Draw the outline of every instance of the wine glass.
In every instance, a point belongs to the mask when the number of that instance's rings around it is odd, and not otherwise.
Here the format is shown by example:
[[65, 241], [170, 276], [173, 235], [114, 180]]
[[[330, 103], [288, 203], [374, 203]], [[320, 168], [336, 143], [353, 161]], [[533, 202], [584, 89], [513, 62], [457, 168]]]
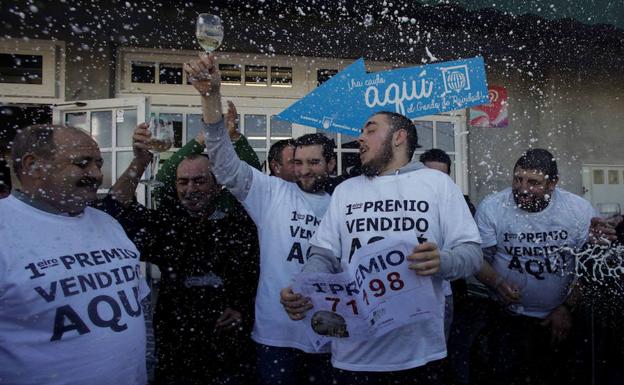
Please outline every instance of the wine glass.
[[208, 54], [215, 50], [221, 45], [224, 35], [224, 31], [221, 19], [218, 16], [204, 13], [198, 15], [196, 26], [196, 37], [199, 44]]
[[149, 125], [149, 131], [153, 134], [147, 144], [149, 151], [154, 155], [150, 167], [150, 175], [148, 179], [141, 180], [140, 182], [151, 188], [160, 187], [164, 185], [163, 183], [155, 179], [158, 165], [160, 157], [160, 153], [166, 151], [172, 147], [174, 138], [174, 134], [173, 125], [170, 121], [165, 123], [160, 120], [158, 121], [153, 117], [151, 117]]
[[[520, 297], [521, 302], [523, 292], [527, 285], [527, 275], [526, 273], [511, 269], [508, 269], [504, 276], [504, 281], [511, 287], [515, 294], [518, 294]], [[507, 305], [507, 307], [511, 312], [517, 313], [523, 310], [522, 303], [513, 302]]]

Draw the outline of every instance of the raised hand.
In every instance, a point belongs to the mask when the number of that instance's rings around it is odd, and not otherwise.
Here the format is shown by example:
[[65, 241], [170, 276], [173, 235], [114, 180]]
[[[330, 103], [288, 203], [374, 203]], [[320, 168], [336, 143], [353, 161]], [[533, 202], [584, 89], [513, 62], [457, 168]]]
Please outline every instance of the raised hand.
[[199, 59], [188, 62], [184, 64], [184, 69], [188, 76], [191, 83], [202, 96], [208, 96], [219, 95], [220, 93], [221, 78], [215, 58], [212, 54], [208, 55], [204, 53], [200, 53]]
[[614, 224], [599, 217], [593, 217], [591, 221], [589, 232], [589, 239], [590, 243], [595, 244], [605, 244], [609, 242], [613, 242], [617, 240], [617, 236]]
[[135, 129], [133, 133], [133, 150], [135, 159], [142, 162], [146, 164], [152, 160], [152, 153], [148, 151], [148, 147], [147, 143], [151, 138], [151, 133], [148, 128], [148, 123], [140, 123]]

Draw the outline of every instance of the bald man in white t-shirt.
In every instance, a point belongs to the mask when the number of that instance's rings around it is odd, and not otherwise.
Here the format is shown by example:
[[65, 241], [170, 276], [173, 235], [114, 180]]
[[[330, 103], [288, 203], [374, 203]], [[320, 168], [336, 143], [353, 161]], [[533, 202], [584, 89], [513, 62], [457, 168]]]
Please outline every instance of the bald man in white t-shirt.
[[53, 125], [41, 125], [24, 128], [13, 141], [12, 156], [14, 170], [22, 186], [0, 202], [0, 384], [23, 385], [107, 385], [111, 384], [142, 385], [146, 384], [145, 343], [145, 323], [140, 301], [149, 291], [139, 272], [139, 253], [116, 220], [104, 212], [86, 206], [97, 199], [97, 190], [103, 180], [102, 167], [103, 161], [97, 144], [87, 133], [78, 128]]

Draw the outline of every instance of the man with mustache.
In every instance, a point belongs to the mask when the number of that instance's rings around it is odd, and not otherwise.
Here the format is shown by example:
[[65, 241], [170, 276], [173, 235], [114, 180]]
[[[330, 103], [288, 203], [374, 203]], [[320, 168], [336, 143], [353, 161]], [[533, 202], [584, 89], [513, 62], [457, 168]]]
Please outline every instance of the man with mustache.
[[[334, 146], [331, 140], [320, 134], [309, 134], [297, 139], [294, 147], [294, 162], [296, 185], [280, 178], [266, 175], [250, 167], [238, 158], [227, 138], [221, 111], [220, 75], [213, 56], [201, 55], [199, 59], [184, 65], [193, 85], [201, 95], [204, 122], [206, 126], [206, 146], [210, 157], [214, 163], [214, 172], [218, 181], [227, 187], [242, 204], [256, 224], [260, 243], [260, 275], [255, 305], [255, 319], [252, 338], [257, 344], [258, 374], [260, 384], [295, 384], [331, 382], [325, 372], [329, 367], [327, 355], [311, 354], [316, 350], [305, 333], [305, 325], [290, 320], [283, 311], [278, 300], [280, 289], [288, 284], [294, 275], [300, 271], [306, 259], [309, 246], [309, 240], [317, 227], [329, 201], [329, 195], [324, 191], [329, 175], [335, 169]], [[246, 263], [244, 259], [239, 259], [239, 263]]]
[[486, 262], [477, 277], [489, 287], [502, 306], [495, 306], [492, 312], [487, 340], [490, 355], [478, 357], [484, 370], [475, 381], [482, 384], [560, 383], [557, 371], [561, 368], [566, 339], [572, 327], [571, 304], [566, 302], [574, 276], [574, 259], [571, 253], [562, 251], [563, 247], [580, 248], [588, 241], [590, 225], [595, 213], [589, 202], [558, 187], [559, 178], [557, 164], [552, 154], [544, 149], [529, 149], [514, 163], [512, 187], [487, 197], [479, 206], [476, 217], [482, 239], [482, 246]]
[[87, 206], [97, 199], [97, 190], [102, 182], [102, 158], [97, 144], [88, 134], [78, 128], [55, 125], [39, 125], [23, 128], [12, 143], [12, 166], [21, 186], [0, 202], [0, 330], [0, 383], [16, 385], [55, 384], [93, 385], [124, 384], [146, 385], [145, 348], [145, 325], [139, 300], [149, 291], [139, 275], [139, 253], [118, 222], [105, 213]]
[[[417, 133], [413, 122], [404, 116], [393, 112], [380, 112], [372, 115], [365, 124], [359, 138], [362, 175], [347, 180], [336, 187], [327, 212], [311, 242], [311, 255], [302, 271], [333, 273], [348, 271], [356, 278], [360, 263], [366, 264], [355, 251], [381, 239], [409, 244], [413, 251], [400, 266], [384, 271], [383, 277], [386, 282], [376, 278], [378, 288], [381, 284], [398, 294], [405, 285], [400, 283], [421, 276], [431, 283], [435, 304], [431, 317], [418, 318], [407, 324], [390, 331], [382, 337], [371, 338], [366, 341], [353, 341], [346, 338], [332, 341], [332, 365], [339, 369], [336, 373], [338, 384], [394, 384], [399, 383], [444, 384], [443, 359], [446, 355], [444, 328], [444, 295], [442, 282], [473, 274], [479, 270], [482, 259], [477, 228], [459, 189], [447, 175], [425, 167], [422, 163], [411, 160], [418, 143]], [[303, 320], [311, 306], [306, 299], [286, 288], [281, 293], [281, 300], [288, 315], [294, 320]], [[396, 224], [384, 230], [375, 224], [380, 218]]]
[[[148, 261], [157, 265], [162, 272], [154, 318], [158, 360], [155, 378], [157, 384], [243, 384], [250, 380], [251, 367], [246, 356], [250, 349], [246, 343], [251, 321], [253, 291], [257, 275], [257, 241], [253, 224], [244, 212], [235, 210], [226, 212], [222, 211], [224, 192], [215, 180], [209, 158], [194, 149], [204, 146], [199, 142], [191, 142], [169, 162], [178, 162], [175, 180], [176, 202], [154, 210], [148, 210], [133, 201], [134, 192], [141, 176], [152, 158], [146, 147], [151, 135], [146, 124], [139, 124], [133, 135], [134, 158], [128, 168], [112, 188], [105, 207], [119, 220]], [[253, 152], [242, 137], [244, 152]], [[235, 114], [229, 113], [228, 121], [235, 119]]]

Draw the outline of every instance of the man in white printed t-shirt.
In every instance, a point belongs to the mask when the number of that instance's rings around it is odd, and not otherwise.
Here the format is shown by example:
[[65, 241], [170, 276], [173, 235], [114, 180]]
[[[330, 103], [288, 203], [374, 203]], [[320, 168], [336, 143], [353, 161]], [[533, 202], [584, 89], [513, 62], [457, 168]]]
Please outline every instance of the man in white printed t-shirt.
[[255, 306], [255, 319], [252, 337], [257, 344], [259, 380], [261, 384], [289, 384], [296, 385], [310, 382], [327, 381], [331, 372], [328, 354], [317, 354], [305, 331], [304, 325], [290, 320], [283, 311], [279, 301], [279, 290], [288, 285], [294, 275], [300, 271], [307, 258], [310, 239], [316, 230], [331, 198], [324, 190], [329, 176], [335, 167], [334, 148], [333, 141], [320, 134], [309, 134], [297, 139], [294, 154], [296, 183], [291, 183], [280, 178], [263, 174], [240, 160], [234, 151], [225, 130], [221, 112], [220, 75], [213, 56], [200, 55], [200, 59], [185, 64], [185, 69], [191, 78], [192, 83], [202, 96], [203, 118], [206, 130], [205, 142], [217, 181], [228, 189], [243, 205], [256, 224], [260, 246], [260, 275]]
[[543, 149], [532, 149], [525, 152], [514, 165], [512, 187], [487, 197], [479, 206], [476, 217], [482, 239], [485, 262], [477, 277], [491, 289], [502, 305], [493, 307], [487, 339], [489, 351], [480, 356], [479, 378], [473, 380], [480, 384], [558, 383], [557, 371], [561, 366], [566, 348], [564, 343], [572, 327], [571, 305], [565, 302], [575, 275], [572, 253], [560, 252], [563, 247], [579, 248], [587, 242], [590, 224], [595, 212], [588, 201], [557, 187], [559, 179], [556, 161], [551, 153]]
[[[388, 288], [397, 279], [416, 279], [416, 275], [430, 278], [434, 293], [435, 301], [432, 317], [417, 319], [382, 336], [364, 342], [350, 341], [348, 338], [332, 341], [332, 364], [339, 369], [336, 373], [339, 384], [383, 384], [400, 383], [441, 384], [444, 380], [442, 360], [446, 355], [444, 328], [444, 294], [442, 284], [444, 279], [455, 279], [473, 274], [480, 269], [482, 258], [478, 231], [460, 190], [447, 175], [425, 167], [421, 162], [409, 162], [417, 145], [417, 134], [414, 124], [404, 116], [390, 111], [373, 114], [366, 123], [359, 138], [363, 175], [349, 179], [338, 186], [332, 196], [329, 208], [311, 242], [312, 246], [311, 256], [304, 268], [304, 272], [329, 272], [354, 271], [360, 262], [355, 251], [383, 238], [409, 244], [413, 251], [407, 258], [410, 270], [404, 276], [388, 275]], [[304, 299], [298, 298], [287, 288], [282, 291], [282, 301], [286, 311], [292, 319], [301, 320], [312, 306]], [[375, 226], [380, 220], [393, 226]]]
[[144, 281], [139, 275], [139, 253], [117, 222], [104, 212], [85, 206], [97, 198], [97, 189], [102, 182], [102, 159], [98, 146], [88, 134], [78, 128], [50, 125], [25, 127], [15, 138], [12, 149], [13, 168], [21, 184], [21, 190], [14, 190], [12, 195], [0, 201], [0, 328], [0, 384], [23, 385], [110, 385], [144, 385], [146, 381], [145, 350], [145, 326], [140, 300], [147, 291]]

